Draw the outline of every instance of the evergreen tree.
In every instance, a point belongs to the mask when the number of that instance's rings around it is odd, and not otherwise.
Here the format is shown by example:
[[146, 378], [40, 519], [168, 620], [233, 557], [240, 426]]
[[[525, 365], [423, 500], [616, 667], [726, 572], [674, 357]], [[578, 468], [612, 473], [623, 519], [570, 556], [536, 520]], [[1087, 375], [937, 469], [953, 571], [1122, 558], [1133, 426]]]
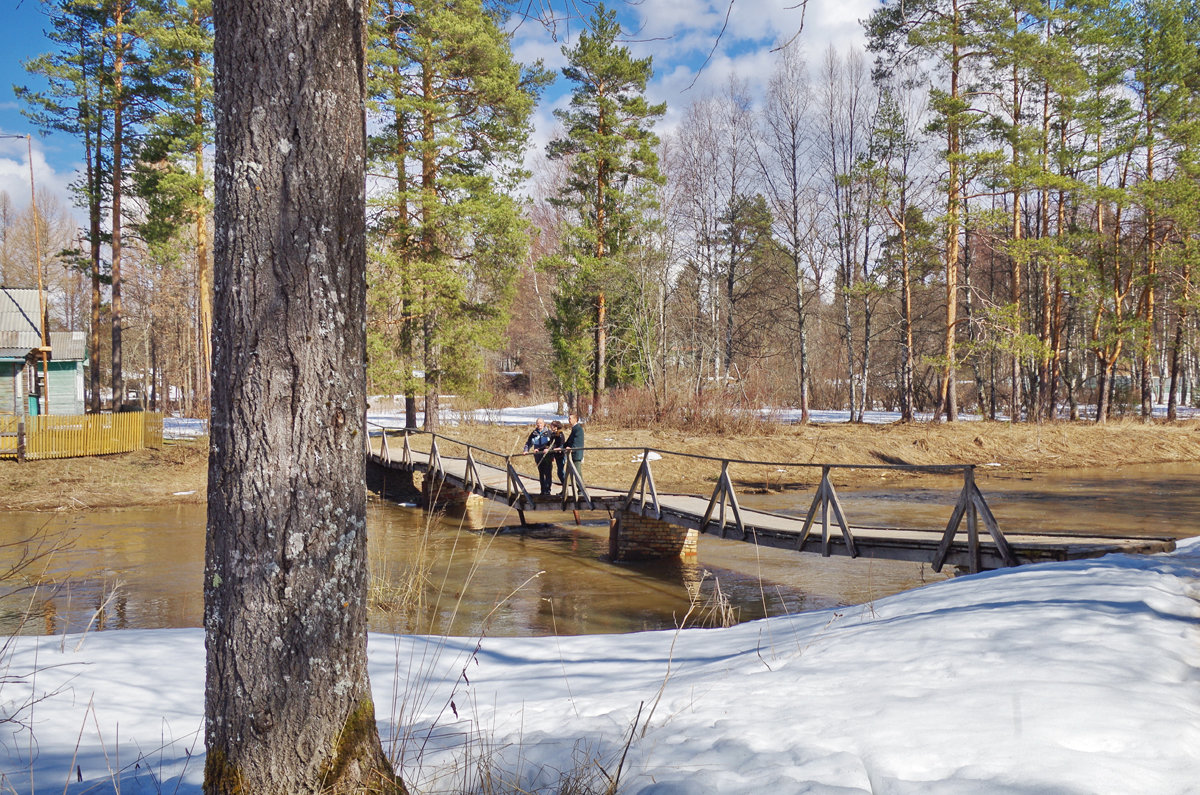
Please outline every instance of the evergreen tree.
[[371, 22], [368, 89], [378, 130], [368, 143], [372, 169], [387, 192], [375, 199], [371, 321], [372, 379], [381, 385], [415, 393], [414, 365], [419, 361], [424, 372], [425, 424], [431, 429], [437, 426], [439, 390], [476, 388], [483, 365], [481, 351], [496, 347], [505, 328], [517, 268], [528, 246], [525, 228], [511, 190], [523, 175], [519, 165], [536, 96], [547, 79], [539, 64], [525, 70], [514, 60], [507, 35], [500, 28], [501, 18], [478, 1], [420, 0], [408, 3], [387, 0], [376, 5]]
[[105, 23], [99, 32], [108, 55], [105, 74], [111, 111], [111, 132], [109, 142], [111, 170], [111, 225], [109, 238], [111, 261], [112, 370], [112, 398], [114, 411], [124, 403], [126, 393], [123, 366], [123, 343], [124, 317], [122, 297], [123, 234], [124, 228], [123, 200], [127, 189], [127, 166], [137, 160], [144, 124], [153, 111], [155, 101], [163, 92], [154, 63], [146, 46], [147, 33], [156, 13], [158, 0], [97, 0], [105, 15]]
[[970, 68], [986, 50], [978, 46], [980, 17], [974, 13], [981, 0], [914, 0], [889, 3], [877, 9], [868, 20], [867, 29], [871, 49], [880, 54], [886, 69], [904, 61], [914, 60], [925, 63], [945, 80], [944, 87], [931, 87], [930, 104], [935, 116], [932, 129], [944, 135], [945, 178], [941, 186], [945, 199], [943, 259], [946, 293], [942, 373], [935, 413], [951, 421], [957, 420], [956, 363], [959, 289], [958, 285], [963, 225], [963, 175], [965, 142], [977, 119], [970, 104]]
[[873, 183], [876, 201], [890, 222], [890, 233], [885, 232], [881, 257], [891, 272], [884, 277], [899, 294], [900, 304], [899, 332], [901, 353], [898, 383], [901, 420], [910, 423], [914, 418], [914, 385], [915, 363], [913, 285], [925, 279], [932, 267], [922, 259], [921, 252], [929, 249], [932, 231], [917, 200], [922, 188], [918, 162], [922, 141], [918, 127], [922, 124], [925, 108], [916, 98], [914, 83], [900, 75], [875, 75], [879, 95], [879, 107], [874, 120], [869, 157], [860, 164], [855, 177]]
[[[111, 257], [109, 274], [112, 326], [112, 385], [114, 409], [124, 402], [122, 274], [124, 215], [123, 200], [127, 191], [128, 165], [137, 158], [145, 126], [165, 88], [147, 40], [155, 19], [161, 16], [162, 0], [45, 0], [54, 31], [50, 36], [62, 49], [30, 62], [25, 68], [50, 78], [51, 90], [44, 94], [17, 89], [33, 110], [34, 118], [41, 126], [84, 134], [85, 148], [96, 147], [87, 160], [86, 192], [90, 215], [94, 273], [98, 272], [101, 240], [109, 244]], [[102, 234], [100, 205], [103, 195], [108, 197], [110, 225], [107, 235]], [[93, 336], [99, 323], [98, 301], [93, 310]], [[100, 390], [94, 389], [94, 401]]]
[[[598, 4], [589, 20], [587, 32], [581, 34], [574, 47], [562, 49], [569, 62], [562, 74], [574, 84], [569, 109], [555, 111], [566, 132], [548, 145], [548, 156], [569, 162], [568, 178], [557, 201], [576, 215], [563, 257], [547, 263], [559, 276], [555, 315], [549, 322], [561, 377], [572, 391], [578, 390], [583, 338], [590, 323], [595, 341], [591, 352], [592, 412], [600, 412], [611, 364], [608, 357], [609, 305], [611, 298], [617, 325], [627, 327], [621, 316], [632, 285], [627, 255], [642, 237], [643, 212], [653, 204], [653, 187], [661, 182], [655, 148], [659, 142], [650, 128], [665, 112], [665, 104], [650, 105], [645, 99], [645, 89], [652, 72], [652, 58], [634, 59], [627, 47], [616, 44], [622, 30], [614, 12]], [[615, 374], [621, 379], [633, 375], [618, 368]]]
[[86, 209], [88, 217], [89, 265], [91, 284], [89, 395], [89, 409], [94, 413], [101, 411], [101, 381], [100, 342], [102, 285], [110, 282], [110, 276], [101, 257], [102, 246], [108, 237], [100, 230], [109, 192], [110, 160], [103, 146], [109, 138], [111, 109], [106, 79], [107, 55], [100, 32], [105, 25], [106, 15], [101, 7], [90, 0], [42, 0], [50, 26], [46, 35], [58, 48], [25, 63], [25, 69], [46, 79], [49, 88], [39, 93], [22, 86], [14, 86], [14, 92], [25, 105], [23, 112], [43, 131], [55, 130], [79, 137], [83, 148], [84, 175], [72, 187], [78, 205]]
[[214, 387], [209, 460], [206, 560], [204, 573], [206, 652], [204, 792], [210, 795], [308, 793], [406, 793], [380, 742], [367, 667], [367, 600], [365, 456], [365, 139], [364, 100], [366, 3], [335, 0], [221, 0], [216, 5], [216, 119]]
[[209, 191], [210, 182], [205, 168], [204, 151], [212, 142], [212, 0], [170, 0], [165, 5], [148, 8], [144, 16], [145, 36], [158, 90], [153, 114], [148, 120], [147, 129], [133, 175], [134, 189], [146, 208], [136, 231], [152, 249], [169, 245], [182, 234], [190, 237], [196, 286], [193, 304], [199, 350], [194, 369], [198, 404], [207, 408], [211, 360], [210, 342], [212, 325], [211, 266], [208, 243]]

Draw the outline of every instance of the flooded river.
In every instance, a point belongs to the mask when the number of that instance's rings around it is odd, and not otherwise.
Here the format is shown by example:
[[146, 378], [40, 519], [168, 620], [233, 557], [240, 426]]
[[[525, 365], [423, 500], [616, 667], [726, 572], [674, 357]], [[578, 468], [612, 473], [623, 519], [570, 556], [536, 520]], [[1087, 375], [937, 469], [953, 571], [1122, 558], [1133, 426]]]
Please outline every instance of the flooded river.
[[[546, 515], [552, 523], [476, 533], [448, 516], [431, 520], [419, 510], [372, 500], [368, 517], [372, 593], [371, 630], [390, 632], [513, 635], [590, 634], [673, 628], [683, 622], [704, 625], [832, 606], [859, 604], [945, 577], [920, 564], [806, 555], [702, 535], [695, 560], [616, 565], [607, 561], [608, 527], [604, 516], [577, 526], [570, 513]], [[0, 631], [45, 634], [94, 629], [190, 627], [202, 625], [203, 506], [168, 506], [149, 509], [73, 512], [68, 514], [10, 513], [0, 519], [0, 566], [5, 573], [25, 560], [25, 567], [0, 582]], [[1139, 467], [1051, 476], [980, 475], [979, 482], [1004, 530], [1011, 532], [1034, 529], [1137, 535], [1200, 536], [1200, 465]], [[943, 528], [961, 483], [954, 478], [925, 478], [901, 489], [888, 484], [840, 492], [851, 523]], [[805, 511], [812, 491], [742, 496], [743, 503], [781, 512]], [[493, 515], [493, 524], [516, 525], [516, 516]]]

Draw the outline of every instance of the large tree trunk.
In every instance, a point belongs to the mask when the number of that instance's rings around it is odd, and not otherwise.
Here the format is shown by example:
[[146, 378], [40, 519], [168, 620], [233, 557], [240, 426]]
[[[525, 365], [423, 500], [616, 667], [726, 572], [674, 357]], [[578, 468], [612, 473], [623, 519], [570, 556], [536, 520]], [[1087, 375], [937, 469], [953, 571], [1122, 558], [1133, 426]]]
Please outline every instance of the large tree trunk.
[[205, 702], [205, 793], [403, 792], [380, 745], [366, 667], [366, 563], [364, 470], [365, 356], [364, 8], [361, 1], [349, 4], [335, 0], [216, 1], [216, 173], [213, 360], [214, 367], [205, 584], [207, 674]]

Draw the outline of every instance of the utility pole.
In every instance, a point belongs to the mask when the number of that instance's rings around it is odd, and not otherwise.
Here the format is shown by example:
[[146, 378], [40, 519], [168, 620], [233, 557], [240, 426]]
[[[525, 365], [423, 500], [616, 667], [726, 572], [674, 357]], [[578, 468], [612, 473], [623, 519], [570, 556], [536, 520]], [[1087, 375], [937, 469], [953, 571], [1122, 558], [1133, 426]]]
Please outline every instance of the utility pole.
[[0, 138], [26, 139], [30, 181], [31, 211], [35, 242], [35, 258], [38, 282], [40, 346], [38, 350], [41, 355], [43, 370], [43, 384], [39, 399], [39, 414], [48, 414], [49, 394], [48, 361], [51, 348], [48, 342], [47, 315], [41, 256], [40, 225], [36, 202], [36, 196], [32, 155], [32, 136], [27, 135], [0, 135]]

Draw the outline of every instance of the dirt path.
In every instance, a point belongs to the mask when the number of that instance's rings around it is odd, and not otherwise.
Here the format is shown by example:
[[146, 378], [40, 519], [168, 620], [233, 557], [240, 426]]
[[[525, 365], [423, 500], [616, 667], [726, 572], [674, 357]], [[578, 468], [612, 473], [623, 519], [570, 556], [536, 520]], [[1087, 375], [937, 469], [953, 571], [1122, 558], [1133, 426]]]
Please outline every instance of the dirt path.
[[[689, 435], [656, 430], [634, 431], [587, 425], [588, 447], [649, 447], [723, 458], [838, 464], [999, 464], [998, 471], [1032, 472], [1089, 467], [1114, 467], [1148, 463], [1200, 462], [1200, 422], [1192, 422], [1145, 425], [1139, 423], [1014, 425], [984, 422], [872, 426], [868, 425], [766, 426], [762, 435], [721, 437]], [[208, 451], [204, 440], [166, 444], [163, 450], [97, 458], [0, 464], [0, 507], [9, 510], [62, 510], [204, 501]], [[720, 463], [668, 455], [651, 465], [659, 490], [709, 492], [720, 471]], [[519, 452], [528, 429], [511, 426], [468, 425], [444, 428], [445, 434], [503, 454]], [[747, 487], [801, 486], [817, 482], [819, 470], [738, 464], [730, 469], [734, 480]], [[613, 486], [630, 483], [636, 451], [594, 451], [588, 455], [583, 472], [587, 481]], [[837, 470], [837, 485], [854, 485], [896, 476], [869, 470]], [[445, 454], [462, 454], [449, 445]]]

